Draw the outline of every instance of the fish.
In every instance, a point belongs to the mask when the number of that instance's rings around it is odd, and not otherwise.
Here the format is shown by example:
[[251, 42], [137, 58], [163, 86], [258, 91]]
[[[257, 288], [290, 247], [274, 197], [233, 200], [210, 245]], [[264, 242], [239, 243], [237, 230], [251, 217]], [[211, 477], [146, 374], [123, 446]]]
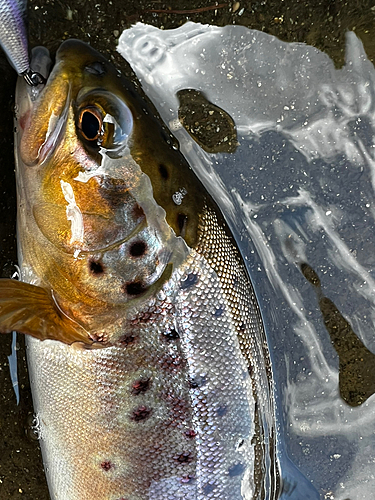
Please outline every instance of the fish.
[[[181, 499], [253, 500], [303, 497], [291, 495], [298, 485], [280, 476], [272, 367], [263, 323], [256, 295], [240, 252], [220, 209], [182, 155], [177, 142], [137, 86], [120, 73], [107, 59], [82, 41], [68, 39], [59, 48], [52, 71], [47, 75], [48, 58], [44, 49], [34, 49], [31, 66], [49, 78], [32, 89], [20, 78], [16, 90], [15, 144], [18, 206], [17, 223], [20, 280], [0, 279], [0, 332], [18, 331], [27, 335], [27, 358], [38, 432], [51, 500], [152, 500]], [[307, 493], [303, 498], [317, 498]]]

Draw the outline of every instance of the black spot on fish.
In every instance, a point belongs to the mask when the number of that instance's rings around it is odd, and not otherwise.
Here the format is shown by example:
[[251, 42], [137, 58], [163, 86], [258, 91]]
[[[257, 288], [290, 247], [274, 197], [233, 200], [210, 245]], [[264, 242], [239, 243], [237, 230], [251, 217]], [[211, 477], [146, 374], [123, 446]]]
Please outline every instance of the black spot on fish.
[[241, 475], [244, 471], [245, 470], [245, 466], [243, 464], [239, 463], [229, 468], [228, 471], [230, 477], [233, 477]]
[[194, 285], [198, 282], [198, 275], [193, 273], [191, 273], [187, 275], [187, 277], [182, 281], [181, 282], [181, 289], [186, 289]]
[[131, 392], [133, 395], [137, 395], [145, 393], [150, 388], [151, 384], [151, 380], [152, 379], [148, 378], [143, 380], [141, 379], [134, 382], [133, 381]]
[[183, 236], [186, 230], [186, 226], [187, 220], [188, 219], [187, 215], [183, 213], [179, 213], [177, 216], [177, 223], [179, 230], [179, 234]]
[[165, 340], [169, 341], [178, 339], [179, 338], [179, 334], [178, 333], [175, 329], [171, 329], [171, 330], [166, 331], [162, 334], [165, 339]]
[[174, 460], [179, 463], [184, 465], [187, 464], [191, 463], [194, 459], [194, 458], [193, 454], [189, 451], [188, 452], [184, 452], [180, 454], [173, 457]]
[[96, 276], [98, 276], [104, 273], [104, 268], [101, 262], [91, 259], [89, 261], [89, 269], [92, 274]]
[[103, 76], [106, 72], [105, 65], [101, 62], [97, 61], [93, 63], [88, 65], [85, 67], [85, 71], [90, 74], [97, 76]]
[[192, 429], [185, 431], [185, 435], [190, 439], [192, 439], [196, 437], [197, 435], [196, 431], [195, 431]]
[[104, 461], [100, 464], [101, 468], [105, 471], [108, 471], [112, 469], [113, 468], [113, 464], [109, 461]]
[[245, 442], [244, 439], [241, 439], [238, 443], [236, 447], [237, 451], [238, 450], [243, 446]]
[[164, 180], [168, 180], [169, 176], [169, 173], [167, 167], [163, 164], [159, 164], [159, 172], [161, 176]]
[[194, 482], [195, 481], [195, 477], [190, 475], [185, 475], [187, 476], [182, 476], [180, 481], [181, 481], [182, 484], [190, 484]]
[[139, 257], [145, 254], [146, 250], [147, 250], [147, 246], [145, 242], [141, 240], [140, 240], [131, 244], [130, 249], [129, 247], [129, 252], [132, 257]]
[[141, 406], [135, 409], [134, 409], [130, 418], [134, 421], [136, 422], [140, 422], [145, 420], [149, 418], [153, 410], [145, 406]]
[[132, 344], [136, 341], [136, 337], [132, 335], [125, 335], [119, 338], [118, 342], [121, 346], [125, 346], [125, 347]]
[[246, 330], [246, 325], [243, 323], [242, 322], [239, 326], [239, 329], [241, 333], [244, 333]]
[[122, 290], [128, 294], [129, 295], [135, 296], [140, 295], [146, 291], [147, 289], [148, 288], [144, 286], [144, 284], [138, 281], [133, 281], [135, 282], [130, 282], [122, 286]]
[[216, 411], [217, 415], [221, 417], [226, 415], [227, 411], [228, 411], [227, 407], [223, 406], [220, 406]]
[[178, 371], [179, 371], [183, 368], [186, 363], [184, 359], [180, 356], [177, 354], [166, 354], [165, 356], [161, 357], [158, 361], [159, 366], [163, 369], [172, 373]]
[[214, 485], [210, 484], [206, 484], [203, 488], [203, 493], [206, 495], [210, 493], [214, 490]]
[[194, 377], [189, 379], [189, 387], [193, 389], [201, 387], [205, 385], [207, 381], [206, 377], [203, 375], [198, 375]]
[[214, 315], [215, 317], [219, 317], [223, 314], [225, 309], [224, 306], [221, 306], [215, 310]]

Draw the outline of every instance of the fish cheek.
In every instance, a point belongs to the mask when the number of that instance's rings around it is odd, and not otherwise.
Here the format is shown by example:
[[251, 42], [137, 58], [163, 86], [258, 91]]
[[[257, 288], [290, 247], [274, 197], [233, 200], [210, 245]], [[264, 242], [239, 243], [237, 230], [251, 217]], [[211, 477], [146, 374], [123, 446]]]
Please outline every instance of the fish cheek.
[[20, 146], [20, 152], [22, 160], [26, 165], [31, 166], [35, 165], [44, 159], [50, 148], [44, 148], [47, 142], [48, 136], [52, 135], [59, 119], [62, 114], [67, 101], [67, 97], [69, 94], [69, 83], [62, 77], [56, 79], [48, 85], [45, 93], [43, 93], [43, 98], [34, 109], [27, 120]]

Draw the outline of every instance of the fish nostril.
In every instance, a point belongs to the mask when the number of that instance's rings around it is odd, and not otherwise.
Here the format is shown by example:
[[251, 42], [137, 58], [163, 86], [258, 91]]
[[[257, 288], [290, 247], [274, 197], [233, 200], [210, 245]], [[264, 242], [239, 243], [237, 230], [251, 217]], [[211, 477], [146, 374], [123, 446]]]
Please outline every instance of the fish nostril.
[[139, 257], [145, 254], [147, 247], [146, 243], [142, 241], [137, 241], [132, 244], [129, 249], [129, 252], [132, 257]]
[[140, 422], [146, 420], [151, 415], [152, 411], [152, 409], [145, 406], [141, 406], [135, 409], [134, 409], [130, 418], [134, 421], [136, 422]]
[[193, 454], [189, 451], [187, 451], [173, 457], [174, 460], [180, 464], [187, 464], [191, 463], [194, 459], [194, 458]]

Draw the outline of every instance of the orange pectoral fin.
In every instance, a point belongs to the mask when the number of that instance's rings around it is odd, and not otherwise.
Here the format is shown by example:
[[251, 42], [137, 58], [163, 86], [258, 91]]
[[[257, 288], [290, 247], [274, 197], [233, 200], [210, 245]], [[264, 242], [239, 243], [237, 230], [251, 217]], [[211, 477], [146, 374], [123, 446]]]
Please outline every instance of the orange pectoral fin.
[[69, 344], [76, 342], [82, 342], [90, 345], [93, 343], [87, 331], [77, 323], [67, 317], [58, 307], [51, 294], [41, 287], [10, 279], [0, 279], [0, 333], [6, 333], [16, 331], [33, 336], [41, 340], [51, 339], [60, 341]]

